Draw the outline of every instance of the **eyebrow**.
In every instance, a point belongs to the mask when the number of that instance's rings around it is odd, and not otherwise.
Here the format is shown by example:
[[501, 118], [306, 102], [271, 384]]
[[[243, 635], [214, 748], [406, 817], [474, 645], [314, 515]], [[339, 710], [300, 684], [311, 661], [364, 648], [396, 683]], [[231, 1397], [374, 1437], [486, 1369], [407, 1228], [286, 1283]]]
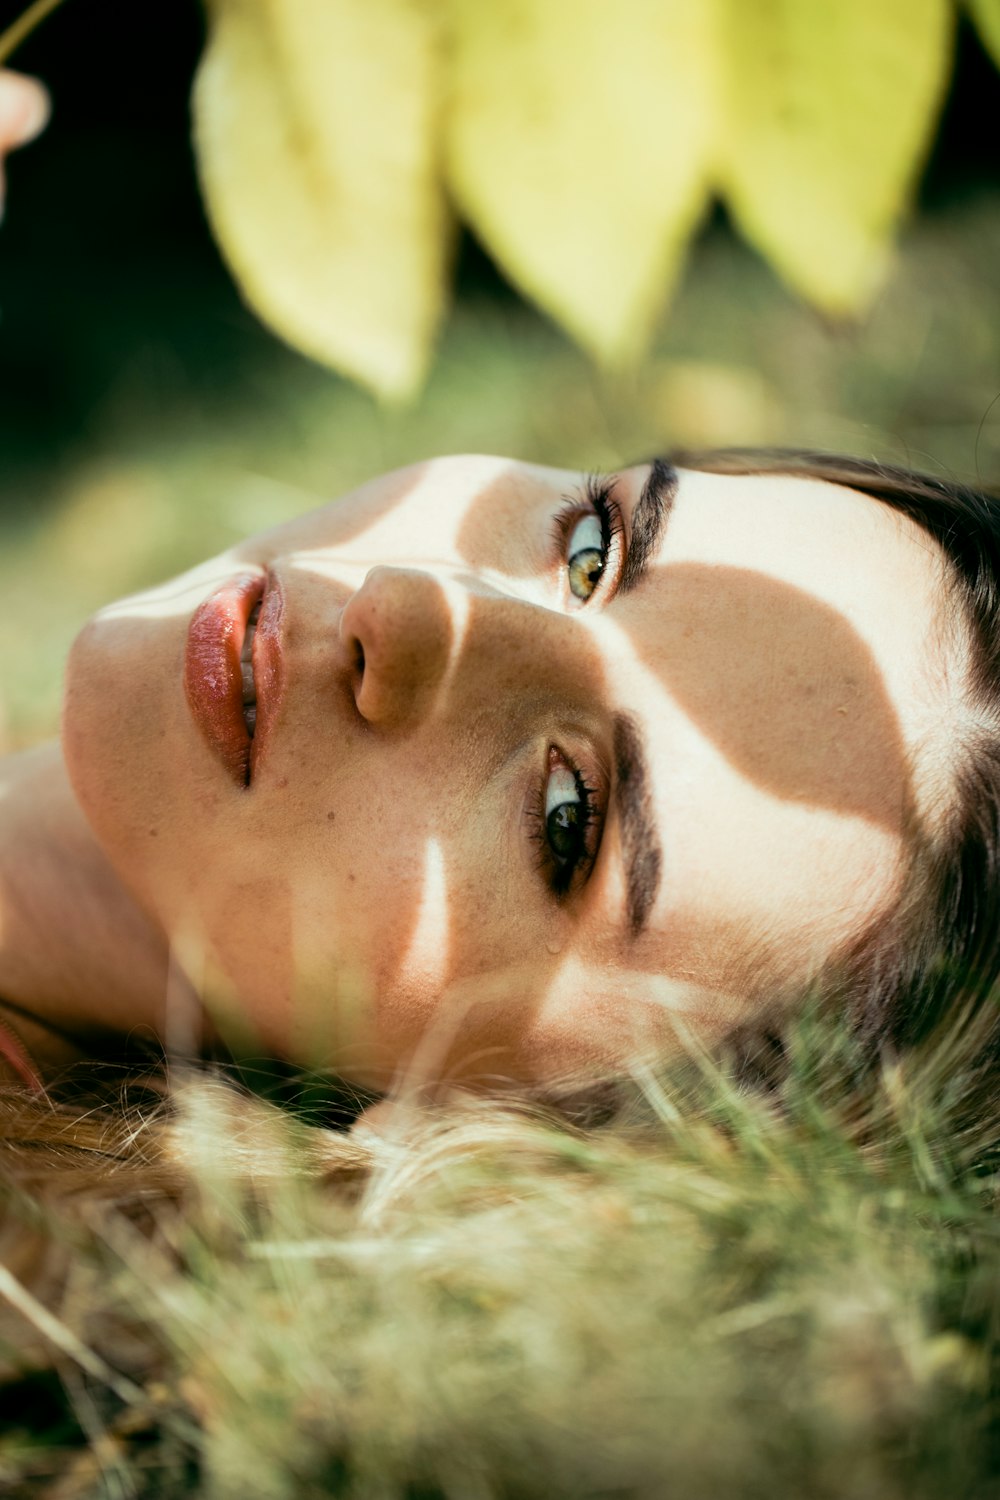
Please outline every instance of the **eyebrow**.
[[635, 938], [643, 929], [659, 888], [662, 864], [662, 852], [653, 821], [646, 754], [635, 721], [625, 715], [615, 715], [613, 723], [613, 746], [617, 794], [626, 880], [628, 925], [631, 937]]
[[676, 469], [664, 459], [657, 458], [653, 460], [634, 510], [631, 523], [629, 547], [616, 593], [624, 594], [634, 590], [645, 577], [672, 509], [677, 490], [678, 478]]

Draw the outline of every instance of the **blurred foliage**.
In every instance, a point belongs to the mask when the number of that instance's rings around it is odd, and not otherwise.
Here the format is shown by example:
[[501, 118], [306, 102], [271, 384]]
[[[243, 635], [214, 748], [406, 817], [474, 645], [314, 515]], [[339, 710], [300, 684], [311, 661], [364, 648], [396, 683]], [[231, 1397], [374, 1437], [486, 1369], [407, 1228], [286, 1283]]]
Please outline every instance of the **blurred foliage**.
[[422, 7], [409, 0], [259, 0], [221, 0], [213, 6], [214, 27], [193, 95], [196, 143], [203, 185], [214, 228], [246, 297], [265, 320], [295, 346], [388, 394], [411, 390], [422, 380], [442, 305], [446, 230], [444, 206], [436, 171], [437, 69], [434, 40]]
[[[81, 619], [108, 599], [161, 579], [251, 533], [350, 489], [375, 473], [430, 455], [464, 450], [508, 453], [533, 461], [608, 470], [673, 445], [800, 444], [877, 455], [985, 481], [1000, 479], [1000, 424], [988, 414], [1000, 387], [1000, 201], [989, 199], [918, 224], [904, 237], [896, 274], [863, 327], [841, 331], [814, 318], [721, 228], [707, 237], [678, 295], [672, 319], [640, 371], [610, 379], [524, 306], [470, 290], [457, 307], [420, 406], [395, 412], [232, 319], [228, 306], [192, 304], [187, 325], [170, 299], [164, 313], [176, 326], [143, 337], [104, 372], [92, 349], [79, 350], [94, 388], [85, 426], [60, 453], [41, 454], [0, 486], [0, 589], [6, 605], [0, 616], [0, 701], [6, 709], [6, 744], [19, 745], [55, 728], [64, 655]], [[106, 320], [101, 334], [117, 352], [148, 297], [165, 296], [148, 267], [133, 272], [151, 286], [119, 290], [124, 332]]]
[[969, 10], [974, 18], [984, 43], [1000, 67], [1000, 0], [968, 0]]
[[[450, 202], [517, 286], [599, 359], [617, 367], [647, 348], [694, 231], [716, 195], [726, 203], [737, 226], [793, 288], [826, 314], [840, 317], [864, 311], [884, 277], [888, 250], [933, 136], [952, 61], [954, 0], [783, 0], [749, 7], [744, 0], [621, 0], [613, 7], [599, 0], [315, 0], [208, 0], [210, 35], [194, 92], [195, 138], [208, 209], [220, 245], [250, 303], [283, 338], [385, 396], [411, 395], [423, 380], [442, 306]], [[995, 44], [1000, 12], [994, 0], [977, 0], [973, 15]]]

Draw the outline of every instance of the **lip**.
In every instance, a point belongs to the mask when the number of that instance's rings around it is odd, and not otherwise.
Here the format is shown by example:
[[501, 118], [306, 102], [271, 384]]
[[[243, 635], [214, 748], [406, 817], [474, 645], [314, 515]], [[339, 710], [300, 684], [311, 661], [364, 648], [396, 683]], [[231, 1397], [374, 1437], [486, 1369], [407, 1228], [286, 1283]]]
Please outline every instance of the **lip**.
[[[249, 782], [253, 779], [267, 754], [274, 723], [284, 696], [284, 663], [281, 638], [284, 598], [279, 579], [269, 570], [265, 578], [260, 612], [253, 641], [252, 662], [257, 702], [256, 726], [250, 749], [249, 766]], [[242, 694], [240, 690], [240, 718], [242, 723]]]
[[[195, 611], [189, 627], [185, 654], [184, 681], [186, 696], [197, 727], [236, 785], [247, 788], [266, 747], [284, 684], [280, 647], [281, 591], [272, 575], [244, 572], [215, 590]], [[240, 656], [250, 614], [257, 604], [261, 605], [253, 647], [254, 678], [257, 694], [257, 723], [253, 741], [248, 734], [243, 714]]]

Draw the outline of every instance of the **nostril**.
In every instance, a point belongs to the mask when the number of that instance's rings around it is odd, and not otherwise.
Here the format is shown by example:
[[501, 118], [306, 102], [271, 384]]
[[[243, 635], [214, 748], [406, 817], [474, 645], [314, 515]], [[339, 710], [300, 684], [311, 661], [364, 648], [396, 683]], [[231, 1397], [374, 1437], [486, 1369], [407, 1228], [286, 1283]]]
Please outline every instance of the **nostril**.
[[401, 727], [426, 707], [445, 669], [451, 634], [449, 606], [440, 581], [422, 571], [379, 565], [369, 569], [362, 584], [343, 605], [338, 625], [341, 671], [345, 671], [360, 717], [372, 725]]

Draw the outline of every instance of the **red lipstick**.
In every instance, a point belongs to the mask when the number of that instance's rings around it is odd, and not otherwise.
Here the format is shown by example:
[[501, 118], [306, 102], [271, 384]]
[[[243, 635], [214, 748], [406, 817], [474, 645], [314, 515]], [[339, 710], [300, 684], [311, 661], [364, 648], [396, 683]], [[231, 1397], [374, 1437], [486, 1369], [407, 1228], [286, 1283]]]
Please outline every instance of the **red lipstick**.
[[[251, 772], [251, 740], [244, 717], [240, 655], [250, 613], [258, 603], [262, 603], [260, 625], [265, 615], [263, 600], [267, 581], [262, 574], [241, 574], [214, 591], [196, 610], [189, 627], [185, 657], [184, 683], [188, 702], [198, 728], [237, 785], [248, 786]], [[254, 641], [255, 658], [258, 643]]]

